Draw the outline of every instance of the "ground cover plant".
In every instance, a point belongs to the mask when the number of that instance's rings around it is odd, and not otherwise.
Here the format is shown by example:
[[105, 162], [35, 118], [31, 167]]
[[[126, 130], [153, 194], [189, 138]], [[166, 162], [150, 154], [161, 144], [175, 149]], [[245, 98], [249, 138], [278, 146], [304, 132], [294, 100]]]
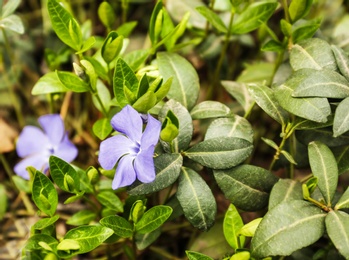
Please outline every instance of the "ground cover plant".
[[52, 0], [40, 1], [0, 0], [0, 79], [0, 160], [0, 184], [1, 254], [4, 259], [230, 259], [349, 259], [349, 200], [348, 181], [349, 159], [349, 63], [348, 18], [346, 2], [319, 0], [272, 0], [250, 1], [238, 0], [188, 1], [178, 0], [64, 1]]

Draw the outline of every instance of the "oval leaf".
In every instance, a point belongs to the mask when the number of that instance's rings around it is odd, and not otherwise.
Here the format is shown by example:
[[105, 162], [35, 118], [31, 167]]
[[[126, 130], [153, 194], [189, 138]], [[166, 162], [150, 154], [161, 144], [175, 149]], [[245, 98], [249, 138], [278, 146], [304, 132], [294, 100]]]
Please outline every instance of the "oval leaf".
[[347, 188], [345, 192], [342, 195], [337, 203], [335, 207], [335, 211], [336, 210], [344, 208], [349, 208], [349, 188]]
[[196, 8], [197, 11], [207, 19], [209, 23], [213, 26], [220, 32], [224, 33], [224, 34], [228, 32], [228, 30], [227, 28], [220, 17], [214, 12], [212, 10], [205, 6], [200, 6]]
[[251, 107], [254, 101], [249, 92], [247, 86], [247, 84], [239, 82], [229, 81], [221, 81], [222, 86], [223, 86], [228, 93], [236, 99], [243, 108], [246, 113]]
[[70, 217], [66, 222], [67, 224], [77, 226], [90, 224], [89, 223], [96, 218], [97, 214], [94, 212], [90, 210], [82, 210], [80, 211], [79, 211]]
[[[74, 192], [78, 191], [80, 188], [80, 180], [79, 176], [75, 170], [70, 164], [59, 158], [55, 156], [50, 156], [49, 161], [50, 169], [50, 173], [52, 178], [59, 188], [60, 188], [65, 191], [73, 193]], [[65, 181], [64, 180], [67, 175], [72, 178], [73, 182], [73, 186], [70, 188], [65, 185]]]
[[33, 95], [45, 94], [56, 93], [60, 93], [67, 92], [69, 89], [64, 86], [59, 79], [56, 73], [54, 72], [50, 72], [48, 73], [47, 73], [38, 80], [34, 86], [31, 93]]
[[106, 190], [105, 191], [101, 191], [97, 196], [97, 200], [103, 205], [108, 208], [116, 211], [117, 212], [123, 212], [123, 205], [121, 201], [117, 195], [114, 192]]
[[343, 49], [335, 45], [333, 45], [331, 46], [336, 62], [338, 67], [341, 74], [348, 80], [349, 80], [349, 59], [347, 55]]
[[193, 120], [198, 119], [212, 118], [223, 117], [228, 116], [230, 113], [230, 108], [220, 102], [216, 101], [212, 101], [208, 100], [209, 101], [204, 101], [198, 104], [191, 110], [190, 114]]
[[335, 114], [333, 125], [333, 136], [336, 137], [341, 135], [349, 130], [349, 115], [348, 111], [349, 101], [349, 97], [346, 98], [340, 102], [336, 109]]
[[189, 251], [187, 249], [186, 254], [189, 260], [212, 260], [214, 259], [210, 257], [203, 254], [197, 252]]
[[302, 185], [300, 182], [294, 180], [288, 179], [279, 179], [279, 180], [273, 187], [270, 193], [268, 209], [270, 210], [279, 204], [285, 201], [298, 200], [303, 200]]
[[133, 234], [133, 227], [130, 223], [130, 222], [125, 219], [124, 218], [117, 215], [111, 215], [113, 216], [108, 216], [101, 219], [100, 221], [101, 225], [105, 226], [113, 230], [115, 234], [121, 237], [126, 238], [131, 237]]
[[97, 120], [93, 125], [92, 129], [94, 134], [100, 139], [103, 140], [111, 133], [113, 129], [110, 123], [110, 119], [106, 118], [102, 118], [102, 119]]
[[239, 232], [239, 231], [244, 225], [241, 217], [238, 211], [234, 205], [232, 204], [231, 203], [225, 214], [224, 220], [223, 223], [223, 229], [224, 235], [226, 240], [233, 249], [235, 250], [239, 248], [243, 248], [244, 246], [245, 241], [245, 237], [241, 236], [238, 236]]
[[140, 234], [144, 234], [149, 233], [155, 230], [161, 226], [170, 216], [171, 215], [173, 210], [171, 207], [163, 205], [159, 205], [153, 207], [144, 213], [144, 214], [140, 220], [136, 223], [135, 228], [136, 232]]
[[87, 92], [91, 90], [89, 84], [84, 81], [76, 75], [74, 73], [62, 71], [56, 71], [57, 75], [58, 78], [63, 85], [68, 89], [74, 92], [79, 92], [77, 93], [83, 92]]

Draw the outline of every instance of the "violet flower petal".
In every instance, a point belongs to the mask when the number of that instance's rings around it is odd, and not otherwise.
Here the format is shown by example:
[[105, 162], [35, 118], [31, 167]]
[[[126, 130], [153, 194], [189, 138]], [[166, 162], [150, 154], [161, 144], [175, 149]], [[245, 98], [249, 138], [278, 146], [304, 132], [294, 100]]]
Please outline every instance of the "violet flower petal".
[[141, 150], [146, 149], [152, 146], [156, 145], [159, 139], [161, 129], [161, 125], [160, 121], [149, 115], [148, 116], [148, 122], [142, 136], [141, 141]]
[[129, 153], [132, 152], [131, 148], [134, 144], [134, 142], [128, 138], [122, 135], [118, 135], [108, 138], [101, 142], [100, 147], [99, 155], [98, 159], [101, 166], [105, 169], [109, 170], [113, 168], [116, 164], [119, 159], [124, 155]]
[[139, 113], [132, 107], [130, 105], [126, 105], [124, 108], [111, 119], [111, 124], [115, 130], [128, 136], [131, 140], [135, 141], [140, 142], [142, 134], [143, 121], [142, 120]]
[[57, 147], [54, 151], [53, 154], [54, 155], [68, 162], [68, 163], [73, 161], [77, 156], [78, 154], [78, 150], [76, 146], [69, 140], [68, 135], [67, 133], [66, 133], [62, 141]]
[[62, 140], [65, 134], [64, 123], [62, 119], [59, 114], [49, 114], [47, 115], [41, 116], [38, 120], [45, 133], [49, 139], [51, 144], [54, 145], [58, 145]]
[[27, 167], [31, 166], [35, 168], [40, 171], [44, 172], [47, 171], [48, 167], [48, 157], [46, 154], [42, 153], [37, 153], [22, 160], [18, 163], [15, 165], [14, 170], [15, 173], [23, 178], [28, 180], [29, 178], [29, 174], [26, 169]]
[[134, 156], [126, 155], [120, 159], [114, 178], [112, 183], [112, 187], [114, 190], [119, 188], [122, 187], [130, 185], [136, 180], [136, 173], [133, 167], [133, 164]]
[[17, 139], [16, 149], [18, 156], [23, 158], [32, 154], [35, 154], [44, 151], [47, 146], [48, 142], [49, 142], [47, 137], [42, 131], [42, 130], [37, 127], [33, 126], [25, 126], [19, 136], [18, 141]]
[[155, 169], [153, 157], [154, 151], [154, 146], [152, 146], [145, 150], [141, 150], [141, 151], [137, 156], [134, 162], [134, 167], [137, 175], [137, 179], [144, 183], [149, 183], [155, 180]]

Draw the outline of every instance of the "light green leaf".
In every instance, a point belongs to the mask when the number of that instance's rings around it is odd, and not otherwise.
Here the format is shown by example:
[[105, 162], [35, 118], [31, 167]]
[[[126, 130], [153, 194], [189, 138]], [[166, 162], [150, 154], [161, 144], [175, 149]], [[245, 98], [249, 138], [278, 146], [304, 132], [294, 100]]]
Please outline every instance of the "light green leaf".
[[213, 26], [220, 32], [225, 34], [228, 32], [228, 28], [225, 25], [221, 19], [217, 14], [207, 7], [205, 6], [200, 6], [196, 8], [197, 11], [207, 19], [209, 23]]
[[56, 71], [57, 76], [60, 81], [65, 87], [66, 88], [74, 92], [79, 92], [77, 93], [83, 92], [87, 92], [91, 90], [90, 85], [84, 81], [79, 77], [75, 74], [70, 72], [62, 71]]
[[37, 81], [32, 90], [32, 95], [46, 94], [53, 93], [58, 93], [65, 92], [69, 90], [62, 84], [57, 75], [55, 72], [49, 72], [44, 75]]
[[[119, 36], [120, 35], [124, 36], [124, 38], [128, 38], [129, 36], [135, 28], [137, 26], [138, 22], [139, 21], [129, 21], [131, 22], [126, 22], [120, 25], [116, 30]], [[143, 50], [142, 48], [141, 50]]]
[[133, 233], [133, 227], [129, 221], [128, 221], [124, 218], [117, 215], [112, 215], [102, 218], [100, 221], [101, 225], [105, 226], [113, 230], [115, 234], [121, 237], [125, 238], [132, 237]]
[[81, 54], [89, 50], [93, 47], [96, 42], [96, 40], [94, 36], [89, 37], [87, 40], [84, 41], [82, 46], [80, 50], [77, 52], [75, 53], [77, 54]]
[[89, 223], [96, 218], [97, 214], [94, 212], [90, 210], [81, 210], [74, 214], [68, 219], [67, 219], [66, 223], [70, 225], [78, 226], [90, 224]]
[[273, 187], [270, 193], [268, 209], [270, 210], [279, 204], [285, 201], [297, 200], [301, 200], [303, 199], [302, 190], [302, 184], [299, 182], [294, 180], [288, 179], [279, 179], [279, 180]]
[[348, 56], [345, 51], [341, 48], [335, 45], [331, 45], [332, 50], [338, 67], [341, 74], [348, 80], [349, 80], [349, 60]]
[[[92, 99], [93, 103], [97, 109], [103, 113], [105, 111], [109, 112], [111, 104], [111, 95], [109, 90], [102, 80], [98, 79], [97, 80], [96, 85], [96, 89], [97, 93], [95, 93], [92, 95]], [[97, 95], [99, 96], [100, 101], [98, 100]], [[104, 110], [102, 107], [103, 104]], [[101, 104], [102, 102], [102, 106]]]
[[238, 17], [234, 22], [232, 30], [232, 34], [245, 34], [254, 30], [258, 28], [262, 24], [266, 22], [270, 18], [274, 12], [277, 6], [277, 2], [272, 0], [263, 0], [265, 1], [254, 2], [245, 9]]
[[189, 260], [212, 260], [214, 259], [206, 255], [196, 252], [186, 250], [185, 252]]
[[309, 143], [308, 148], [309, 157], [309, 161], [313, 174], [318, 180], [318, 186], [328, 206], [331, 206], [332, 201], [337, 187], [338, 181], [338, 169], [336, 161], [334, 156], [330, 149], [324, 144], [318, 141], [313, 142]]
[[282, 43], [278, 41], [276, 41], [272, 39], [268, 41], [261, 47], [262, 52], [263, 51], [269, 51], [278, 52], [284, 50], [284, 47]]
[[349, 208], [349, 188], [347, 188], [345, 192], [342, 195], [336, 204], [334, 209], [337, 210], [345, 208]]
[[225, 89], [233, 98], [237, 100], [239, 104], [243, 107], [244, 111], [247, 112], [251, 107], [254, 101], [254, 100], [251, 96], [248, 90], [247, 84], [239, 82], [231, 81], [223, 80], [225, 81], [221, 81], [221, 83]]
[[159, 29], [160, 30], [162, 29], [160, 28], [156, 28], [156, 23], [158, 16], [159, 12], [161, 12], [163, 7], [163, 4], [161, 0], [158, 0], [152, 12], [149, 25], [149, 37], [153, 45], [156, 44], [157, 40], [157, 39], [159, 35], [156, 35]]
[[163, 205], [159, 205], [153, 207], [146, 211], [139, 221], [135, 224], [135, 228], [136, 232], [140, 234], [144, 234], [149, 233], [157, 229], [169, 218], [172, 213], [173, 209], [171, 207]]
[[245, 160], [250, 154], [252, 152], [253, 146], [250, 142], [244, 139], [233, 137], [218, 137], [210, 139], [201, 142], [195, 145], [183, 153], [187, 157], [207, 167], [215, 169], [225, 169], [230, 168], [239, 164]]
[[271, 147], [277, 151], [279, 150], [279, 147], [274, 141], [267, 138], [261, 137], [262, 141], [266, 143], [267, 145]]
[[8, 204], [7, 202], [8, 200], [5, 187], [3, 184], [0, 184], [0, 219], [1, 221], [4, 217], [7, 210]]
[[135, 236], [135, 240], [137, 248], [137, 249], [142, 250], [143, 250], [153, 243], [162, 233], [160, 228], [157, 229], [149, 233], [143, 234], [136, 233]]
[[225, 170], [213, 170], [214, 176], [218, 185], [228, 200], [237, 207], [246, 211], [254, 211], [262, 209], [268, 204], [269, 193], [275, 183], [277, 182], [278, 178], [266, 169], [251, 165], [243, 165]]
[[227, 118], [219, 118], [211, 122], [211, 123], [207, 129], [204, 140], [206, 140], [218, 137], [235, 137], [247, 140], [251, 143], [253, 143], [253, 130], [251, 124], [244, 118], [237, 115], [233, 115]]
[[273, 90], [266, 86], [262, 85], [249, 85], [248, 88], [250, 94], [254, 99], [259, 106], [270, 116], [282, 125], [285, 126], [289, 120], [288, 112], [284, 110], [279, 104], [274, 94]]
[[102, 119], [97, 120], [93, 125], [92, 129], [94, 134], [100, 139], [103, 140], [111, 133], [113, 129], [110, 123], [110, 119], [106, 118], [102, 118]]
[[157, 99], [156, 95], [152, 92], [148, 91], [134, 102], [133, 105], [132, 105], [134, 109], [141, 113], [146, 113], [157, 104]]
[[50, 218], [43, 218], [37, 221], [31, 228], [31, 230], [42, 230], [52, 225], [58, 220], [60, 216], [58, 215], [56, 215]]
[[119, 36], [115, 31], [111, 31], [105, 39], [101, 49], [101, 54], [106, 63], [111, 63], [119, 54], [123, 46], [123, 41], [124, 37], [121, 35]]
[[[58, 187], [64, 191], [66, 191], [72, 193], [79, 191], [80, 185], [80, 178], [79, 176], [73, 167], [68, 163], [58, 157], [54, 156], [50, 156], [49, 161], [50, 169], [50, 173], [53, 180], [57, 185]], [[70, 177], [72, 181], [72, 183], [68, 185], [67, 184], [65, 179]]]
[[2, 28], [7, 29], [20, 34], [23, 34], [25, 30], [24, 31], [24, 26], [20, 17], [14, 14], [13, 14], [1, 19], [0, 20], [0, 28]]
[[307, 39], [302, 41], [297, 44], [293, 45], [290, 54], [290, 63], [292, 67], [295, 71], [306, 68], [321, 70], [321, 69], [326, 68], [332, 70], [336, 70], [337, 66], [331, 47], [327, 42], [318, 38]]
[[332, 242], [337, 249], [343, 257], [344, 256], [347, 260], [349, 257], [349, 216], [347, 213], [340, 211], [330, 211], [325, 220], [327, 232]]
[[117, 212], [123, 212], [123, 205], [121, 201], [117, 195], [113, 192], [112, 191], [104, 190], [105, 191], [101, 191], [97, 196], [97, 200], [103, 205], [108, 208], [116, 211]]
[[236, 253], [229, 258], [229, 260], [249, 260], [251, 259], [250, 252], [248, 251], [243, 251]]
[[135, 50], [128, 53], [123, 57], [124, 61], [128, 64], [133, 71], [135, 71], [139, 69], [144, 62], [145, 62], [149, 55], [149, 51], [144, 49], [139, 49], [141, 50]]
[[333, 136], [336, 137], [337, 137], [346, 132], [349, 130], [349, 116], [348, 111], [349, 101], [349, 97], [346, 98], [340, 102], [335, 111], [335, 115], [333, 125]]
[[289, 12], [291, 19], [293, 23], [307, 15], [312, 5], [313, 0], [293, 0], [290, 4], [289, 8]]
[[222, 103], [217, 101], [206, 100], [206, 101], [201, 102], [194, 107], [191, 111], [190, 114], [193, 120], [198, 119], [222, 117], [228, 116], [230, 113], [230, 108]]
[[[14, 12], [18, 7], [21, 2], [21, 0], [10, 0], [12, 1], [8, 1], [1, 7], [0, 8], [0, 15], [3, 19], [4, 18], [14, 13]], [[2, 7], [2, 11], [1, 9]]]
[[234, 205], [232, 204], [231, 203], [225, 214], [223, 225], [223, 229], [224, 235], [226, 240], [233, 249], [235, 250], [239, 248], [243, 248], [244, 246], [245, 241], [245, 237], [241, 236], [238, 236], [239, 231], [243, 226], [244, 225], [241, 217], [238, 211]]
[[79, 25], [72, 15], [59, 3], [55, 0], [48, 0], [47, 6], [51, 21], [52, 27], [55, 32], [60, 39], [67, 45], [77, 51], [81, 50], [82, 42], [82, 36], [81, 29]]
[[160, 73], [163, 77], [165, 82], [166, 81], [173, 76], [171, 89], [168, 91], [167, 98], [176, 100], [189, 110], [193, 108], [198, 98], [199, 91], [200, 87], [198, 75], [191, 63], [181, 56], [175, 53], [157, 52], [157, 60], [159, 68]]
[[286, 201], [279, 204], [267, 212], [257, 229], [255, 235], [252, 239], [251, 245], [252, 257], [261, 258], [268, 256], [285, 255], [289, 255], [297, 250], [312, 244], [318, 240], [323, 235], [325, 228], [324, 220], [327, 214], [317, 207], [308, 202], [301, 200], [293, 200], [289, 201]]
[[98, 16], [101, 21], [105, 27], [109, 28], [108, 29], [112, 28], [113, 25], [116, 19], [115, 15], [115, 11], [114, 11], [112, 6], [106, 1], [104, 1], [99, 5], [98, 10]]
[[190, 168], [182, 167], [181, 174], [179, 178], [179, 183], [177, 193], [177, 198], [183, 210], [185, 216], [190, 223], [195, 227], [201, 230], [207, 231], [214, 223], [217, 209], [215, 199], [210, 188], [200, 176], [200, 175]]
[[44, 248], [40, 245], [43, 244], [40, 242], [45, 242], [46, 244], [47, 245], [51, 247], [53, 251], [57, 251], [56, 250], [58, 243], [58, 242], [56, 239], [49, 235], [45, 234], [35, 234], [28, 239], [25, 246], [23, 250], [26, 251], [41, 250]]
[[303, 40], [311, 38], [316, 32], [320, 27], [322, 22], [321, 18], [317, 18], [317, 19], [310, 20], [303, 22], [299, 25], [293, 27], [292, 34], [292, 39], [294, 43], [297, 43]]
[[131, 186], [129, 191], [127, 192], [131, 195], [142, 195], [151, 194], [159, 191], [169, 186], [176, 181], [179, 175], [183, 160], [182, 155], [173, 153], [171, 154], [162, 154], [154, 158], [154, 163], [155, 167], [156, 177], [154, 181], [150, 183], [138, 183], [135, 185]]
[[239, 234], [246, 237], [253, 237], [258, 226], [262, 220], [262, 218], [256, 218], [243, 226], [240, 230]]

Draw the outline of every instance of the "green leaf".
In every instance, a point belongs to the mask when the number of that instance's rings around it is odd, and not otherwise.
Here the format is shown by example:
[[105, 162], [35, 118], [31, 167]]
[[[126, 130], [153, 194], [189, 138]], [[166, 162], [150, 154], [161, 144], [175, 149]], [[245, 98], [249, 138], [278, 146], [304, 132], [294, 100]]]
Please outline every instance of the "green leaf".
[[240, 230], [239, 234], [246, 237], [253, 237], [258, 226], [262, 220], [262, 218], [256, 218], [243, 226]]
[[96, 40], [94, 36], [89, 37], [87, 40], [84, 41], [82, 46], [80, 50], [77, 52], [75, 53], [77, 54], [81, 54], [89, 50], [93, 47], [96, 42]]
[[267, 41], [261, 48], [262, 51], [269, 51], [278, 52], [283, 50], [284, 48], [283, 44], [281, 42], [273, 40], [272, 38], [271, 40]]
[[22, 178], [22, 177], [15, 175], [11, 177], [16, 187], [19, 191], [22, 191], [26, 193], [31, 193], [31, 186], [29, 185], [29, 181]]
[[33, 200], [38, 208], [43, 212], [49, 216], [52, 217], [54, 214], [56, 210], [58, 203], [58, 195], [56, 190], [53, 184], [46, 175], [37, 170], [35, 172], [33, 181], [32, 186], [32, 196]]
[[0, 20], [0, 28], [2, 28], [7, 29], [20, 34], [23, 34], [25, 30], [24, 31], [24, 26], [22, 21], [20, 17], [14, 14], [13, 14], [1, 19]]
[[71, 251], [70, 250], [64, 251], [66, 250], [58, 250], [59, 257], [66, 258], [72, 257], [72, 256], [85, 253], [91, 251], [97, 247], [105, 241], [109, 237], [114, 233], [113, 230], [106, 227], [89, 225], [90, 226], [82, 226], [69, 230], [66, 234], [63, 239], [60, 243], [65, 243], [66, 240], [70, 241], [74, 241], [79, 248], [79, 249]]
[[[79, 191], [80, 185], [80, 178], [79, 176], [73, 167], [68, 163], [58, 157], [52, 155], [49, 159], [50, 171], [51, 176], [53, 180], [57, 185], [60, 188], [65, 191], [72, 193]], [[69, 176], [72, 180], [72, 187], [67, 187], [66, 183], [65, 185], [65, 180], [66, 176]]]
[[244, 225], [241, 217], [238, 211], [234, 205], [232, 204], [231, 203], [225, 214], [223, 225], [223, 229], [224, 235], [226, 240], [229, 244], [234, 250], [244, 247], [245, 239], [245, 237], [241, 236], [238, 235], [239, 231], [243, 226]]
[[129, 194], [134, 196], [137, 195], [145, 195], [154, 193], [159, 191], [167, 187], [168, 187], [176, 181], [180, 173], [180, 170], [183, 163], [183, 159], [181, 155], [173, 153], [174, 154], [162, 154], [154, 158], [154, 163], [155, 167], [156, 177], [154, 181], [150, 183], [137, 183], [136, 185], [132, 185], [128, 191]]
[[121, 237], [125, 238], [132, 237], [133, 233], [133, 227], [130, 222], [125, 219], [124, 218], [117, 215], [111, 215], [113, 216], [108, 216], [101, 219], [100, 221], [101, 225], [105, 226], [113, 230], [115, 234]]
[[97, 217], [97, 214], [94, 212], [90, 210], [81, 210], [71, 216], [66, 222], [67, 224], [76, 226], [87, 225]]
[[333, 136], [333, 132], [331, 127], [324, 127], [326, 128], [321, 128], [313, 129], [306, 131], [296, 131], [296, 134], [297, 140], [306, 145], [312, 141], [319, 141], [325, 144], [330, 147], [333, 147], [345, 145], [349, 144], [349, 135], [345, 133], [335, 138]]
[[292, 39], [294, 43], [297, 43], [303, 40], [311, 38], [321, 26], [321, 18], [317, 18], [317, 19], [310, 20], [303, 22], [299, 25], [294, 27], [292, 31]]
[[[98, 79], [97, 80], [96, 85], [96, 89], [97, 93], [94, 93], [92, 96], [92, 100], [96, 108], [103, 113], [104, 113], [104, 111], [108, 112], [110, 111], [111, 103], [111, 95], [109, 90], [102, 80]], [[99, 96], [99, 100], [98, 101], [97, 95]], [[103, 109], [102, 107], [103, 104]]]
[[250, 252], [246, 251], [243, 251], [236, 253], [228, 259], [231, 260], [249, 260], [251, 259], [250, 254]]
[[93, 125], [92, 129], [94, 134], [101, 140], [105, 140], [104, 139], [109, 136], [113, 129], [110, 123], [110, 119], [108, 118], [103, 118], [98, 120], [93, 124]]
[[47, 73], [38, 80], [34, 86], [31, 93], [33, 95], [45, 94], [54, 93], [60, 93], [68, 91], [68, 89], [62, 84], [57, 75], [55, 72], [51, 72]]
[[7, 202], [8, 200], [6, 193], [6, 190], [4, 185], [2, 184], [0, 184], [0, 219], [1, 221], [4, 217], [7, 210], [8, 204]]
[[120, 37], [115, 31], [111, 31], [105, 39], [101, 49], [101, 54], [106, 63], [111, 63], [119, 54], [123, 46], [123, 42], [124, 38], [121, 34]]
[[282, 32], [285, 36], [290, 37], [292, 33], [292, 24], [291, 24], [284, 19], [281, 19], [280, 22], [280, 28]]
[[79, 77], [73, 73], [69, 72], [61, 71], [56, 71], [57, 76], [59, 80], [65, 87], [66, 88], [74, 92], [86, 92], [91, 90], [90, 85], [84, 81]]
[[221, 81], [221, 83], [225, 89], [233, 98], [237, 100], [239, 104], [244, 108], [245, 113], [250, 109], [254, 101], [254, 100], [251, 96], [248, 90], [247, 84], [239, 82], [230, 81], [224, 80], [225, 81]]
[[49, 235], [45, 234], [35, 234], [28, 239], [24, 248], [24, 252], [25, 251], [42, 250], [44, 248], [41, 246], [41, 242], [44, 242], [51, 247], [53, 251], [56, 251], [56, 248], [58, 244], [58, 242], [56, 239]]
[[189, 110], [193, 108], [198, 98], [199, 91], [200, 87], [198, 75], [194, 67], [184, 58], [176, 53], [158, 52], [157, 55], [157, 60], [159, 68], [160, 73], [163, 77], [165, 82], [166, 81], [173, 76], [172, 85], [167, 95], [168, 99], [173, 99], [181, 103], [185, 107]]
[[207, 19], [209, 23], [213, 26], [220, 32], [225, 34], [228, 32], [228, 28], [225, 25], [221, 19], [217, 14], [207, 7], [205, 6], [200, 6], [196, 8], [197, 11]]
[[198, 119], [222, 117], [228, 116], [230, 113], [230, 108], [222, 103], [217, 101], [206, 100], [206, 101], [201, 102], [194, 107], [191, 111], [190, 113], [193, 120]]
[[225, 169], [230, 168], [239, 164], [245, 160], [252, 153], [253, 146], [250, 142], [244, 139], [233, 137], [218, 137], [209, 139], [196, 144], [182, 154], [206, 167], [217, 169]]
[[135, 224], [135, 228], [136, 232], [140, 234], [144, 234], [149, 233], [157, 229], [165, 223], [165, 221], [169, 218], [173, 211], [171, 207], [163, 205], [157, 205], [159, 206], [155, 206], [150, 209], [146, 211], [139, 221]]
[[104, 1], [99, 5], [98, 10], [98, 16], [101, 21], [105, 27], [110, 28], [112, 28], [113, 25], [116, 20], [115, 13], [112, 6], [106, 1]]
[[171, 99], [162, 107], [159, 113], [159, 119], [162, 123], [166, 118], [169, 110], [171, 110], [174, 115], [178, 118], [179, 122], [178, 134], [176, 138], [172, 141], [171, 145], [174, 149], [172, 150], [168, 143], [161, 140], [160, 141], [165, 150], [169, 152], [173, 152], [178, 153], [183, 150], [187, 149], [192, 139], [193, 129], [192, 119], [187, 109], [180, 103], [176, 101]]
[[234, 22], [232, 30], [232, 34], [245, 34], [254, 30], [258, 28], [262, 24], [266, 22], [270, 18], [274, 12], [277, 6], [277, 2], [272, 0], [265, 0], [263, 1], [255, 2], [248, 6], [237, 18]]
[[345, 192], [342, 195], [336, 204], [334, 209], [337, 210], [345, 208], [349, 208], [349, 188], [347, 188]]
[[156, 95], [152, 92], [150, 92], [148, 91], [134, 102], [132, 106], [133, 106], [134, 109], [141, 113], [146, 113], [157, 104], [157, 99]]
[[349, 118], [348, 109], [349, 101], [349, 97], [346, 98], [340, 102], [336, 109], [335, 114], [333, 125], [333, 136], [336, 137], [337, 137], [346, 132], [349, 130]]
[[58, 215], [56, 215], [50, 218], [44, 218], [37, 221], [31, 228], [31, 230], [42, 230], [52, 225], [58, 220], [60, 216]]
[[299, 182], [294, 180], [288, 179], [279, 179], [279, 180], [273, 187], [270, 193], [268, 209], [270, 210], [279, 204], [285, 201], [297, 200], [301, 200], [303, 199], [302, 190], [302, 184]]
[[290, 52], [290, 63], [292, 67], [295, 71], [306, 68], [321, 70], [321, 69], [326, 68], [332, 70], [336, 70], [337, 66], [331, 47], [327, 42], [318, 38], [307, 39], [302, 41], [297, 44], [294, 44]]
[[212, 260], [214, 259], [206, 255], [196, 252], [186, 250], [185, 252], [189, 260]]
[[129, 36], [135, 28], [137, 26], [138, 22], [139, 21], [129, 21], [131, 22], [126, 22], [120, 25], [116, 30], [119, 36], [120, 35], [124, 36], [124, 38], [128, 38]]
[[293, 23], [307, 15], [312, 5], [313, 0], [293, 0], [290, 4], [289, 8], [289, 12], [291, 19]]
[[139, 49], [141, 50], [135, 50], [128, 53], [123, 57], [124, 61], [128, 64], [130, 68], [134, 71], [138, 70], [143, 63], [145, 62], [149, 55], [149, 51], [144, 49]]
[[183, 210], [185, 216], [190, 223], [195, 227], [201, 230], [207, 231], [214, 223], [217, 209], [215, 199], [210, 188], [200, 176], [200, 175], [190, 168], [182, 167], [181, 174], [179, 178], [179, 181], [177, 193], [177, 198]]
[[304, 80], [307, 76], [307, 70], [299, 70], [294, 73], [288, 78], [286, 82], [279, 86], [275, 88], [274, 94], [278, 102], [284, 109], [297, 116], [302, 117], [309, 120], [321, 123], [327, 122], [327, 118], [331, 113], [330, 105], [327, 98], [320, 98], [316, 97], [312, 98], [298, 98], [292, 97], [294, 90], [297, 86], [300, 81]]
[[82, 42], [82, 36], [81, 29], [79, 25], [72, 15], [61, 5], [55, 0], [48, 0], [47, 6], [51, 21], [52, 27], [57, 35], [64, 43], [72, 48], [77, 51], [81, 50]]
[[338, 73], [334, 71], [326, 69], [319, 70], [311, 69], [302, 69], [302, 77], [300, 77], [292, 94], [293, 97], [316, 97], [339, 98], [344, 98], [349, 96], [349, 82], [342, 76]]
[[207, 129], [204, 140], [212, 139], [219, 137], [235, 137], [247, 140], [251, 143], [253, 143], [253, 130], [251, 124], [244, 118], [237, 115], [233, 115], [227, 118], [219, 118], [211, 122], [211, 123]]
[[337, 249], [343, 257], [344, 256], [347, 260], [349, 257], [349, 216], [347, 213], [340, 211], [330, 211], [325, 220], [327, 232], [332, 242]]
[[149, 233], [143, 234], [136, 233], [135, 235], [135, 239], [136, 245], [138, 250], [143, 250], [153, 243], [162, 233], [160, 228], [157, 229]]
[[117, 195], [114, 192], [106, 190], [107, 191], [101, 191], [97, 196], [97, 200], [103, 205], [108, 208], [116, 211], [117, 212], [123, 212], [123, 205], [121, 201]]
[[272, 140], [262, 137], [261, 136], [262, 141], [266, 143], [267, 145], [271, 147], [277, 151], [279, 150], [279, 146]]
[[260, 167], [249, 165], [242, 165], [226, 170], [213, 170], [214, 176], [218, 185], [228, 200], [237, 207], [246, 211], [255, 211], [264, 208], [268, 203], [269, 193], [275, 183], [277, 182], [278, 178], [266, 169]]
[[337, 64], [339, 70], [342, 75], [348, 80], [349, 80], [349, 60], [348, 56], [345, 51], [341, 48], [335, 45], [331, 45], [332, 50]]
[[252, 239], [251, 245], [252, 257], [261, 258], [268, 256], [281, 255], [288, 255], [301, 248], [305, 247], [314, 243], [323, 235], [325, 228], [324, 222], [327, 214], [317, 207], [308, 202], [301, 200], [294, 200], [290, 201], [286, 201], [279, 204], [267, 212], [257, 229], [255, 235]]
[[315, 140], [314, 142], [309, 143], [308, 148], [309, 157], [309, 161], [313, 174], [318, 180], [318, 186], [328, 206], [331, 206], [332, 201], [337, 187], [338, 181], [338, 169], [337, 165], [336, 160], [331, 150], [324, 144]]
[[285, 126], [289, 120], [288, 112], [284, 110], [279, 104], [274, 94], [273, 90], [266, 86], [262, 85], [249, 85], [248, 88], [249, 92], [256, 102], [267, 114], [278, 122], [282, 125]]
[[346, 145], [344, 146], [335, 147], [331, 148], [331, 149], [336, 159], [336, 160], [338, 167], [338, 174], [340, 175], [348, 171], [349, 169], [349, 146]]
[[[14, 13], [15, 11], [18, 7], [21, 2], [21, 0], [10, 0], [12, 1], [8, 1], [3, 5], [1, 5], [0, 10], [0, 17], [4, 18]], [[1, 12], [1, 8], [2, 6], [2, 10]]]
[[154, 45], [156, 44], [158, 36], [156, 32], [161, 28], [156, 28], [156, 23], [158, 16], [158, 15], [161, 10], [162, 12], [163, 4], [161, 0], [158, 0], [156, 4], [151, 15], [149, 27], [149, 36], [152, 43]]

